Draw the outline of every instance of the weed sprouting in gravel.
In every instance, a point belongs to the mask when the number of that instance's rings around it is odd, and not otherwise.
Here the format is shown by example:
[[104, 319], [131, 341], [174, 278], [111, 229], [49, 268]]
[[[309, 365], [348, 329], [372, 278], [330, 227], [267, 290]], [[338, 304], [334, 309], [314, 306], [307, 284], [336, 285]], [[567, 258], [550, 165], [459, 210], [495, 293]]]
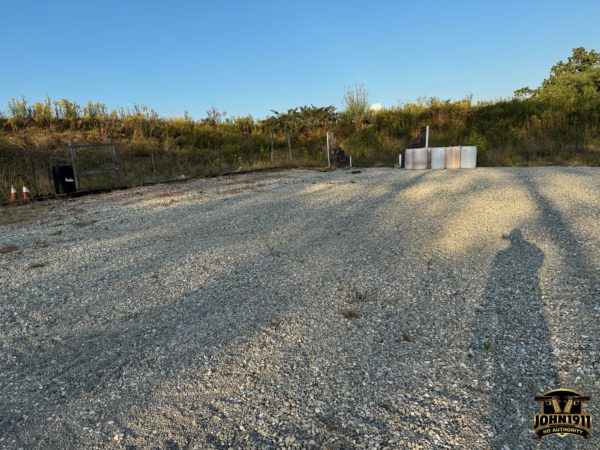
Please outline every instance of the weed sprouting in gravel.
[[412, 336], [408, 333], [406, 332], [402, 332], [398, 338], [400, 342], [412, 342], [413, 340]]
[[181, 448], [180, 446], [175, 440], [171, 439], [167, 439], [165, 442], [165, 450], [180, 450]]
[[355, 303], [364, 302], [368, 299], [367, 293], [360, 289], [356, 287], [352, 287], [350, 301], [350, 303]]
[[0, 254], [7, 254], [18, 250], [18, 247], [14, 245], [5, 245], [7, 246], [0, 247]]
[[181, 191], [176, 191], [172, 192], [162, 192], [155, 195], [154, 194], [154, 198], [174, 198], [179, 197], [183, 195], [183, 192]]
[[97, 221], [93, 221], [93, 220], [91, 221], [82, 221], [76, 222], [72, 225], [77, 228], [82, 228], [87, 227], [95, 223]]
[[492, 342], [488, 341], [486, 341], [485, 343], [484, 341], [483, 347], [486, 352], [489, 353], [493, 350], [493, 346]]
[[159, 280], [159, 274], [156, 272], [152, 272], [154, 273], [150, 274], [150, 278], [152, 283], [157, 283]]
[[332, 414], [325, 414], [318, 417], [319, 421], [323, 424], [328, 431], [332, 432], [337, 430], [340, 426], [336, 417]]
[[347, 293], [348, 298], [347, 302], [350, 304], [355, 303], [360, 303], [368, 301], [368, 294], [365, 289], [359, 287], [355, 284], [351, 282], [348, 287], [341, 286], [340, 290], [344, 291], [344, 289]]
[[282, 253], [278, 250], [276, 248], [274, 244], [267, 244], [266, 249], [267, 247], [267, 253], [269, 256], [276, 257], [280, 257]]
[[278, 329], [281, 327], [281, 321], [276, 319], [273, 319], [267, 324], [269, 328]]
[[40, 268], [45, 267], [48, 263], [45, 261], [39, 261], [41, 262], [36, 262], [30, 263], [28, 267], [31, 269]]
[[342, 310], [341, 313], [342, 317], [343, 317], [348, 320], [353, 320], [359, 318], [360, 316], [357, 312], [353, 310], [345, 309], [346, 310]]
[[52, 236], [59, 236], [63, 234], [63, 231], [64, 230], [60, 229], [55, 231], [49, 234]]

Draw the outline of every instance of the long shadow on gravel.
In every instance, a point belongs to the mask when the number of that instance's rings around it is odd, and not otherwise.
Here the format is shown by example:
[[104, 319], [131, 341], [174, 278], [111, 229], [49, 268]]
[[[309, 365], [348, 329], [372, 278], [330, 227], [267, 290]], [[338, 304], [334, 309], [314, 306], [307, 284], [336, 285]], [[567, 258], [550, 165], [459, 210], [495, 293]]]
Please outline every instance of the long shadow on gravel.
[[[287, 278], [286, 269], [274, 256], [256, 254], [205, 284], [183, 295], [177, 303], [154, 306], [145, 310], [140, 317], [117, 317], [112, 323], [64, 336], [54, 345], [38, 342], [23, 344], [16, 356], [20, 369], [0, 364], [0, 369], [6, 369], [14, 383], [28, 386], [23, 396], [0, 407], [0, 437], [17, 440], [17, 446], [62, 448], [91, 447], [99, 443], [92, 437], [89, 441], [77, 431], [83, 426], [94, 426], [73, 412], [80, 400], [96, 398], [95, 408], [103, 410], [103, 414], [125, 422], [129, 417], [127, 411], [146, 407], [145, 399], [163, 384], [174, 379], [182, 368], [193, 366], [200, 360], [227, 346], [238, 337], [251, 334], [270, 321], [274, 310], [280, 315], [297, 306], [288, 300], [295, 286], [271, 282]], [[296, 250], [295, 255], [306, 252], [305, 257], [322, 250], [318, 245], [329, 231], [328, 226], [287, 237], [289, 251]], [[350, 201], [337, 207], [343, 213], [329, 219], [333, 223], [353, 217], [365, 221], [370, 220], [373, 208]], [[394, 183], [390, 192], [373, 199], [379, 205], [384, 205], [400, 192], [416, 184], [424, 175]], [[273, 271], [272, 276], [259, 280], [246, 280], [239, 275], [262, 263], [264, 272]], [[109, 398], [112, 391], [117, 392], [129, 385], [126, 381], [139, 379], [134, 392], [126, 390], [129, 398], [118, 400]], [[11, 397], [11, 387], [0, 385], [7, 398]], [[51, 422], [48, 418], [53, 412], [63, 420]], [[236, 214], [250, 214], [252, 210], [244, 209]], [[66, 394], [62, 394], [59, 382], [66, 387]], [[286, 207], [293, 211], [295, 206], [292, 202]], [[29, 416], [28, 422], [23, 422], [23, 414]], [[262, 290], [261, 296], [256, 294], [255, 289]]]
[[474, 332], [471, 342], [480, 375], [481, 394], [491, 399], [491, 409], [488, 421], [493, 429], [492, 448], [501, 448], [507, 444], [512, 448], [531, 444], [531, 438], [528, 433], [532, 416], [530, 406], [533, 402], [533, 397], [543, 389], [555, 386], [556, 375], [549, 331], [545, 318], [538, 273], [544, 259], [544, 252], [524, 237], [520, 229], [513, 229], [509, 236], [504, 236], [510, 243], [508, 248], [497, 253], [487, 281], [486, 287], [474, 320]]

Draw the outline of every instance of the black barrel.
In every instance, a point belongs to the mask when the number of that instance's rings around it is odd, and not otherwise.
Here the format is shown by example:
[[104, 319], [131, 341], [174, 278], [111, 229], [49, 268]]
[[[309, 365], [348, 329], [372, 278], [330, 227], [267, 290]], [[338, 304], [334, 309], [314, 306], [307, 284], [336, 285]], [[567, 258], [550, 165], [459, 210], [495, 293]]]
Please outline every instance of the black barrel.
[[57, 194], [68, 194], [76, 192], [76, 186], [74, 176], [74, 172], [72, 166], [53, 166], [52, 169], [55, 190]]

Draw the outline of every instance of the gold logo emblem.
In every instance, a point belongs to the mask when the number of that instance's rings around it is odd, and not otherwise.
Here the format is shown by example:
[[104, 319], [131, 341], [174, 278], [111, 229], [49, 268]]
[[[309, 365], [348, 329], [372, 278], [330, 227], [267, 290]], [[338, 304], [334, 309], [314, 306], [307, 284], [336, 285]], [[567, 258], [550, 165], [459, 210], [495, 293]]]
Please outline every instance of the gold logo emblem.
[[541, 413], [534, 414], [533, 429], [538, 439], [553, 434], [563, 437], [572, 434], [587, 438], [592, 428], [592, 414], [584, 414], [584, 402], [589, 401], [591, 398], [575, 391], [564, 389], [557, 389], [546, 392], [540, 396], [536, 396], [535, 400], [541, 402]]

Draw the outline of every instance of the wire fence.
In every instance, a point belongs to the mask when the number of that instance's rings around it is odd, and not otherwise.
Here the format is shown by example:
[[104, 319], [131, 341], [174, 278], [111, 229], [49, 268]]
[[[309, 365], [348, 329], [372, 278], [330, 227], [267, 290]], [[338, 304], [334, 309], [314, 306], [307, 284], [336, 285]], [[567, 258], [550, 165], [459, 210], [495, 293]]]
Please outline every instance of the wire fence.
[[9, 200], [11, 186], [16, 187], [20, 197], [23, 186], [29, 187], [32, 197], [47, 197], [56, 195], [52, 171], [53, 166], [73, 166], [76, 177], [77, 191], [91, 191], [110, 188], [135, 186], [190, 177], [217, 175], [242, 169], [252, 169], [303, 166], [308, 167], [324, 166], [327, 164], [325, 150], [319, 153], [295, 150], [290, 162], [288, 149], [283, 147], [277, 148], [265, 147], [264, 151], [246, 155], [243, 159], [236, 155], [229, 155], [217, 150], [208, 149], [182, 152], [161, 150], [136, 150], [114, 143], [102, 144], [78, 145], [70, 144], [59, 148], [30, 149], [5, 148], [0, 151], [0, 204]]

